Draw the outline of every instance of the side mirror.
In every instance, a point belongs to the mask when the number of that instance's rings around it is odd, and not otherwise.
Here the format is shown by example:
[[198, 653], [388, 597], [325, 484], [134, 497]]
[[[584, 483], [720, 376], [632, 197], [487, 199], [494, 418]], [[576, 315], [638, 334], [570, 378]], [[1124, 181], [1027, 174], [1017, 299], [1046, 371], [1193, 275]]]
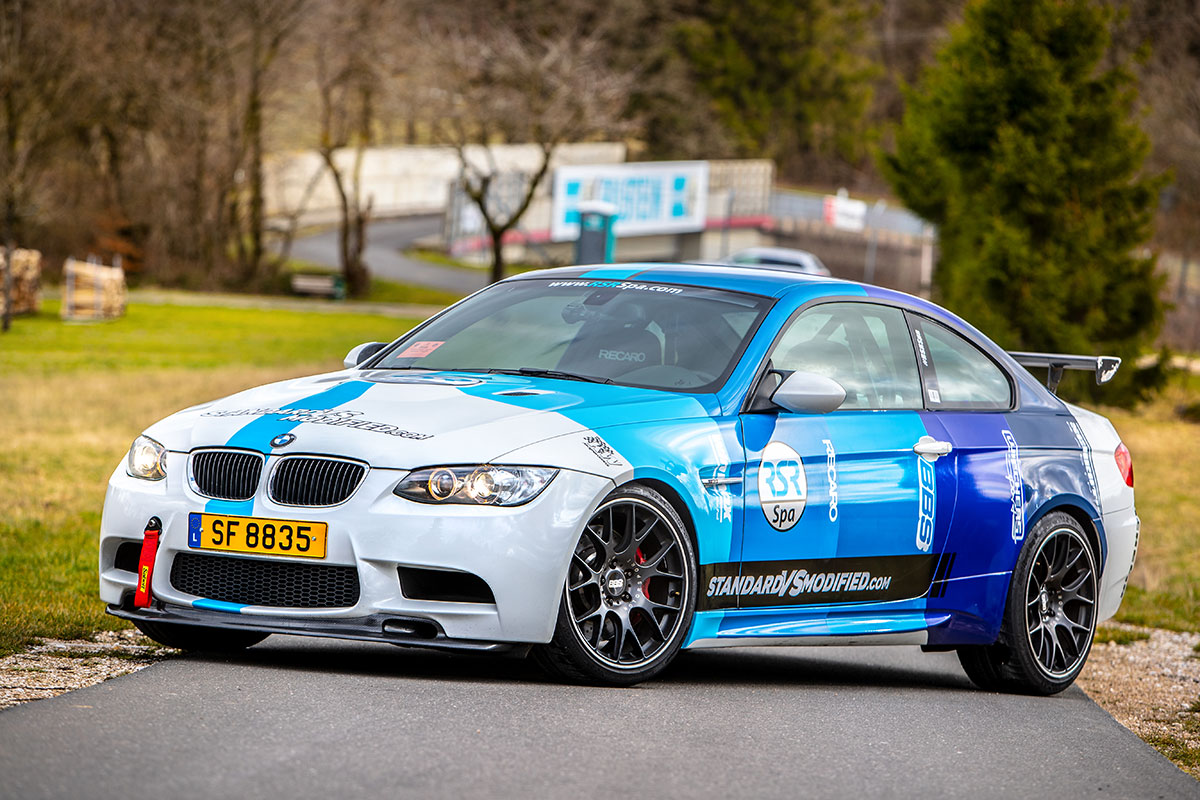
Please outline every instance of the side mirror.
[[358, 345], [349, 351], [343, 362], [345, 368], [355, 368], [385, 347], [386, 343], [372, 342]]
[[772, 402], [791, 412], [824, 414], [833, 411], [843, 403], [846, 397], [846, 391], [837, 381], [815, 373], [797, 371], [788, 376], [771, 395]]

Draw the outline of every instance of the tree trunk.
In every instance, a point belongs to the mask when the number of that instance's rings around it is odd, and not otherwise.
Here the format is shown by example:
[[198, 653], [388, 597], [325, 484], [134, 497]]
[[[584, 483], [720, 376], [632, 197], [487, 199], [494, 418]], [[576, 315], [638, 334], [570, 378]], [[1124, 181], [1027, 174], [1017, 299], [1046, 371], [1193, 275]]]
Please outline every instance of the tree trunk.
[[247, 262], [243, 266], [245, 279], [252, 280], [257, 278], [264, 252], [263, 231], [264, 206], [262, 161], [263, 157], [263, 117], [261, 80], [262, 76], [260, 34], [256, 27], [253, 34], [252, 57], [245, 126], [249, 147], [249, 163], [248, 168], [250, 188], [249, 209], [249, 230], [250, 244]]
[[362, 256], [365, 249], [366, 233], [365, 229], [370, 215], [370, 202], [365, 210], [359, 209], [355, 211], [350, 227], [350, 240], [343, 272], [347, 285], [347, 292], [350, 297], [363, 297], [369, 293], [370, 285], [370, 279], [369, 272]]
[[491, 281], [494, 283], [503, 280], [505, 271], [505, 265], [503, 253], [503, 236], [507, 229], [494, 228], [490, 228], [492, 256]]
[[15, 235], [16, 215], [15, 203], [10, 191], [6, 199], [5, 224], [5, 246], [3, 292], [4, 309], [0, 323], [0, 332], [8, 332], [11, 326], [13, 260], [16, 247]]

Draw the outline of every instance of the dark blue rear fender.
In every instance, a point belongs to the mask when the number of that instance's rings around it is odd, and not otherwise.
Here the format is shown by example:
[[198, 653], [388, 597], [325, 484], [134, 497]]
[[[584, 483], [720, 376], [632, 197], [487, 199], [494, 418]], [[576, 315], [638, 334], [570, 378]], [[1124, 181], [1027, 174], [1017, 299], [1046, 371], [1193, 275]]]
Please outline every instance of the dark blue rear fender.
[[1006, 608], [1013, 569], [1030, 532], [1043, 517], [1054, 511], [1068, 512], [1079, 521], [1101, 554], [1099, 561], [1102, 565], [1106, 554], [1105, 538], [1098, 510], [1090, 498], [1090, 487], [1080, 467], [1080, 452], [1070, 449], [1030, 449], [1021, 450], [1020, 458], [1024, 503], [1024, 536], [1016, 542], [1007, 528], [983, 525], [973, 528], [973, 533], [985, 535], [986, 540], [975, 539], [969, 542], [952, 542], [951, 546], [979, 566], [985, 562], [978, 558], [987, 552], [988, 572], [960, 570], [956, 564], [953, 572], [967, 577], [946, 582], [939, 598], [931, 597], [928, 604], [929, 613], [950, 612], [950, 619], [930, 630], [930, 645], [989, 644], [998, 637]]

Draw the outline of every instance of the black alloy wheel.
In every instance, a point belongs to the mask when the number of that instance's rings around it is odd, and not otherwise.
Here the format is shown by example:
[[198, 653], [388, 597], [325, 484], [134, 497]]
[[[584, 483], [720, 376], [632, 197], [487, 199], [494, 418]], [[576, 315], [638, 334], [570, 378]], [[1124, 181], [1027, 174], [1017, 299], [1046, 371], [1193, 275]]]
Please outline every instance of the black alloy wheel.
[[1026, 627], [1028, 644], [1034, 654], [1041, 669], [1052, 678], [1060, 679], [1076, 671], [1089, 651], [1095, 625], [1097, 583], [1089, 545], [1078, 532], [1068, 526], [1053, 530], [1041, 544], [1031, 564], [1026, 591]]
[[677, 653], [691, 621], [695, 604], [696, 562], [691, 538], [676, 511], [656, 491], [642, 485], [629, 485], [611, 494], [590, 517], [576, 544], [569, 564], [554, 640], [537, 650], [538, 660], [555, 676], [576, 682], [630, 685], [648, 679], [662, 670]]

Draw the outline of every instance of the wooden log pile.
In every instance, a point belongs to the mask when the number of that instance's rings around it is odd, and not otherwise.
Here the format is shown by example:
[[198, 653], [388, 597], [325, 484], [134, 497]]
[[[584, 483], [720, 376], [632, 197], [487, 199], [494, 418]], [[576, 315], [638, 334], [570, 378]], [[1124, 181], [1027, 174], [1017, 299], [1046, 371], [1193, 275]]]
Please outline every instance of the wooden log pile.
[[[40, 298], [40, 282], [42, 263], [42, 255], [40, 251], [28, 249], [15, 249], [12, 261], [12, 285], [11, 294], [13, 314], [33, 313], [37, 311]], [[0, 314], [4, 309], [3, 282], [2, 263], [0, 263]], [[4, 248], [0, 247], [0, 259], [4, 258]]]
[[64, 289], [61, 316], [68, 320], [95, 320], [115, 318], [124, 315], [127, 297], [123, 268], [83, 262], [68, 258], [64, 265]]

